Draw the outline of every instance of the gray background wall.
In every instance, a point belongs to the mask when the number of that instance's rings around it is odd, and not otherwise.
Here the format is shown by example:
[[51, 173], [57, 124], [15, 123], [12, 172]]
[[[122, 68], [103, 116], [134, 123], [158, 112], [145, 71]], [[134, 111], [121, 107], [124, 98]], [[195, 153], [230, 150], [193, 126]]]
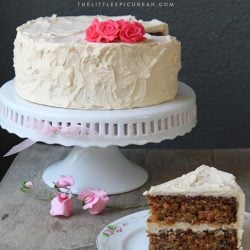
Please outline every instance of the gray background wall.
[[[177, 37], [182, 43], [182, 68], [179, 79], [191, 85], [197, 94], [198, 112], [198, 123], [196, 128], [189, 134], [171, 141], [165, 141], [159, 144], [150, 144], [146, 147], [185, 148], [239, 148], [250, 147], [250, 22], [250, 1], [233, 0], [229, 1], [199, 0], [192, 1], [182, 0], [165, 1], [149, 0], [141, 1], [137, 0], [125, 1], [102, 1], [106, 4], [113, 2], [122, 3], [122, 7], [96, 7], [86, 6], [88, 1], [67, 0], [0, 0], [0, 84], [14, 77], [14, 72], [12, 67], [13, 43], [17, 26], [31, 19], [41, 16], [47, 16], [55, 13], [59, 15], [79, 15], [86, 14], [122, 15], [131, 14], [146, 20], [155, 18], [165, 21], [169, 24], [171, 34]], [[6, 152], [9, 147], [21, 140], [14, 135], [10, 135], [0, 128], [0, 153]], [[154, 3], [157, 7], [125, 7], [127, 2]], [[12, 158], [8, 159], [0, 159], [2, 167], [0, 171], [4, 172]], [[175, 7], [158, 7], [159, 2], [173, 3]], [[89, 1], [91, 3], [100, 1]]]

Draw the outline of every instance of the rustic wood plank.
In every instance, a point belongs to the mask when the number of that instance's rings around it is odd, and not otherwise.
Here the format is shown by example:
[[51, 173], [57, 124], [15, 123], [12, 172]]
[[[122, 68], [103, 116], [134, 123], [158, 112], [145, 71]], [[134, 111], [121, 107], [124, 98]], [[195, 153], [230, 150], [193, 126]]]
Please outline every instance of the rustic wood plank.
[[[49, 215], [50, 204], [44, 201], [34, 200], [19, 190], [20, 184], [25, 180], [32, 180], [35, 182], [37, 195], [41, 196], [46, 195], [50, 191], [41, 179], [43, 171], [47, 166], [65, 157], [71, 149], [61, 146], [36, 144], [18, 155], [8, 172], [0, 184], [0, 249], [9, 249], [13, 250], [18, 249], [75, 249], [91, 250], [96, 249], [95, 244], [96, 236], [103, 227], [116, 219], [133, 212], [145, 209], [145, 207], [134, 209], [121, 210], [117, 209], [106, 209], [103, 214], [95, 216], [88, 215], [88, 212], [84, 212], [78, 204], [74, 210], [74, 214], [70, 219], [56, 218]], [[111, 197], [110, 205], [126, 207], [136, 205], [146, 205], [142, 192], [152, 186], [179, 176], [184, 173], [194, 169], [201, 164], [205, 163], [234, 173], [247, 195], [247, 207], [250, 211], [250, 171], [248, 167], [250, 164], [250, 150], [157, 150], [135, 149], [124, 149], [123, 151], [127, 157], [146, 168], [149, 173], [150, 177], [147, 183], [142, 187], [134, 191], [119, 195], [115, 195]]]

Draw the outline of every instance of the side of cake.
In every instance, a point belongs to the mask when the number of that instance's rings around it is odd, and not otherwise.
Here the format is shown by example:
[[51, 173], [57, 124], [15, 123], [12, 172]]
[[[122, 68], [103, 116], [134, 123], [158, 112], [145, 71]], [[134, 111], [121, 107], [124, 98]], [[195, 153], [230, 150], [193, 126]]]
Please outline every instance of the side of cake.
[[147, 231], [149, 239], [149, 249], [154, 250], [167, 249], [178, 250], [183, 249], [202, 250], [235, 250], [242, 249], [241, 243], [242, 239], [245, 202], [245, 196], [238, 184], [237, 184], [233, 175], [208, 166], [202, 165], [194, 171], [166, 183], [153, 187], [148, 191], [143, 194], [147, 196], [150, 209], [150, 216], [147, 222]]
[[29, 21], [17, 28], [17, 34], [14, 44], [14, 66], [16, 75], [15, 82], [16, 92], [25, 99], [36, 103], [58, 107], [84, 109], [120, 109], [149, 106], [165, 102], [174, 98], [177, 92], [177, 77], [181, 65], [180, 58], [180, 43], [175, 37], [168, 35], [168, 24], [155, 20], [146, 22], [140, 21], [146, 29], [145, 40], [137, 43], [114, 42], [110, 43], [98, 43], [86, 41], [85, 36], [85, 31], [93, 19], [104, 20], [111, 18], [115, 20], [121, 19], [133, 21], [137, 20], [132, 16], [113, 17], [97, 16], [78, 16], [58, 17], [54, 15], [50, 17], [44, 17]]

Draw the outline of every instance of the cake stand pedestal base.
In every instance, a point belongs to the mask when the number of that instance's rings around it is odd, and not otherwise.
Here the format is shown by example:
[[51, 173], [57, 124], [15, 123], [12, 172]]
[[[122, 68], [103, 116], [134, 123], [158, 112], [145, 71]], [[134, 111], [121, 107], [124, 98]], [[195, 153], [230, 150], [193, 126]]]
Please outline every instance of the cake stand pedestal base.
[[61, 175], [69, 175], [73, 177], [75, 182], [71, 189], [73, 193], [77, 193], [86, 188], [97, 188], [104, 189], [109, 195], [127, 192], [135, 189], [143, 185], [147, 181], [148, 175], [146, 171], [141, 167], [130, 161], [122, 154], [116, 146], [110, 146], [103, 148], [93, 146], [84, 148], [75, 146], [70, 153], [66, 156], [64, 160], [55, 163], [46, 169], [43, 174], [43, 181], [52, 188], [60, 176]]
[[[139, 108], [119, 110], [86, 110], [70, 109], [50, 107], [29, 102], [18, 96], [15, 92], [15, 80], [11, 80], [3, 85], [0, 89], [0, 124], [2, 128], [7, 129], [10, 133], [14, 133], [22, 138], [28, 138], [33, 141], [42, 142], [49, 144], [59, 144], [65, 146], [74, 146], [72, 152], [63, 160], [52, 165], [44, 172], [43, 176], [44, 182], [51, 187], [58, 179], [60, 175], [69, 175], [74, 177], [75, 181], [72, 192], [77, 193], [86, 187], [93, 188], [101, 188], [106, 190], [110, 194], [117, 194], [127, 192], [136, 189], [145, 183], [147, 179], [147, 174], [144, 169], [129, 161], [119, 152], [118, 148], [113, 146], [126, 146], [131, 144], [142, 145], [149, 143], [158, 143], [164, 140], [172, 140], [191, 131], [196, 124], [196, 99], [194, 91], [186, 84], [178, 82], [178, 92], [175, 99], [161, 104]], [[45, 128], [52, 132], [48, 135], [46, 135], [36, 127], [42, 123]]]

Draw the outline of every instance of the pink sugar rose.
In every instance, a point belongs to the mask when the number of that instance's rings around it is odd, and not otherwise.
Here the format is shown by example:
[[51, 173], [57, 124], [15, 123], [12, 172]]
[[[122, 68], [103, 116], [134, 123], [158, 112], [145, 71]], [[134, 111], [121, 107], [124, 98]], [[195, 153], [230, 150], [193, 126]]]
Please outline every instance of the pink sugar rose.
[[74, 184], [74, 180], [72, 176], [67, 176], [61, 175], [58, 181], [58, 182], [55, 183], [55, 185], [59, 188], [66, 188], [73, 185]]
[[101, 22], [97, 23], [96, 28], [97, 33], [99, 33], [101, 37], [101, 41], [104, 42], [111, 42], [115, 41], [118, 37], [119, 30], [119, 24], [116, 22], [112, 20], [108, 19], [108, 20]]
[[120, 29], [127, 23], [129, 22], [123, 19], [116, 20], [117, 24], [118, 22], [119, 28]]
[[34, 187], [34, 185], [32, 181], [28, 181], [24, 183], [24, 186], [28, 189], [30, 189]]
[[133, 43], [137, 42], [142, 41], [146, 38], [142, 37], [145, 35], [145, 30], [142, 24], [141, 24], [137, 22], [125, 22], [122, 27], [119, 34], [119, 37], [121, 41], [129, 43]]
[[71, 197], [71, 195], [64, 193], [56, 193], [56, 197], [53, 198], [51, 202], [51, 206], [50, 215], [55, 216], [62, 216], [69, 217], [73, 208], [73, 201]]
[[83, 207], [84, 210], [88, 210], [92, 215], [98, 214], [105, 209], [106, 206], [109, 201], [109, 198], [107, 194], [104, 190], [96, 189], [89, 189], [91, 188], [84, 190], [78, 194], [78, 199], [84, 202], [85, 203]]
[[103, 42], [107, 43], [112, 42], [117, 42], [121, 41], [123, 42], [132, 43], [139, 42], [145, 40], [144, 36], [145, 34], [145, 30], [142, 24], [138, 22], [132, 22], [122, 19], [117, 20], [113, 20], [109, 19], [104, 21], [98, 21], [98, 19], [94, 19], [89, 27], [85, 30], [86, 36], [86, 40], [92, 42]]
[[98, 19], [96, 17], [92, 22], [90, 26], [86, 29], [85, 34], [86, 32], [86, 40], [90, 42], [93, 42], [100, 41], [102, 37], [101, 37], [100, 33], [97, 32], [97, 26], [99, 23]]

